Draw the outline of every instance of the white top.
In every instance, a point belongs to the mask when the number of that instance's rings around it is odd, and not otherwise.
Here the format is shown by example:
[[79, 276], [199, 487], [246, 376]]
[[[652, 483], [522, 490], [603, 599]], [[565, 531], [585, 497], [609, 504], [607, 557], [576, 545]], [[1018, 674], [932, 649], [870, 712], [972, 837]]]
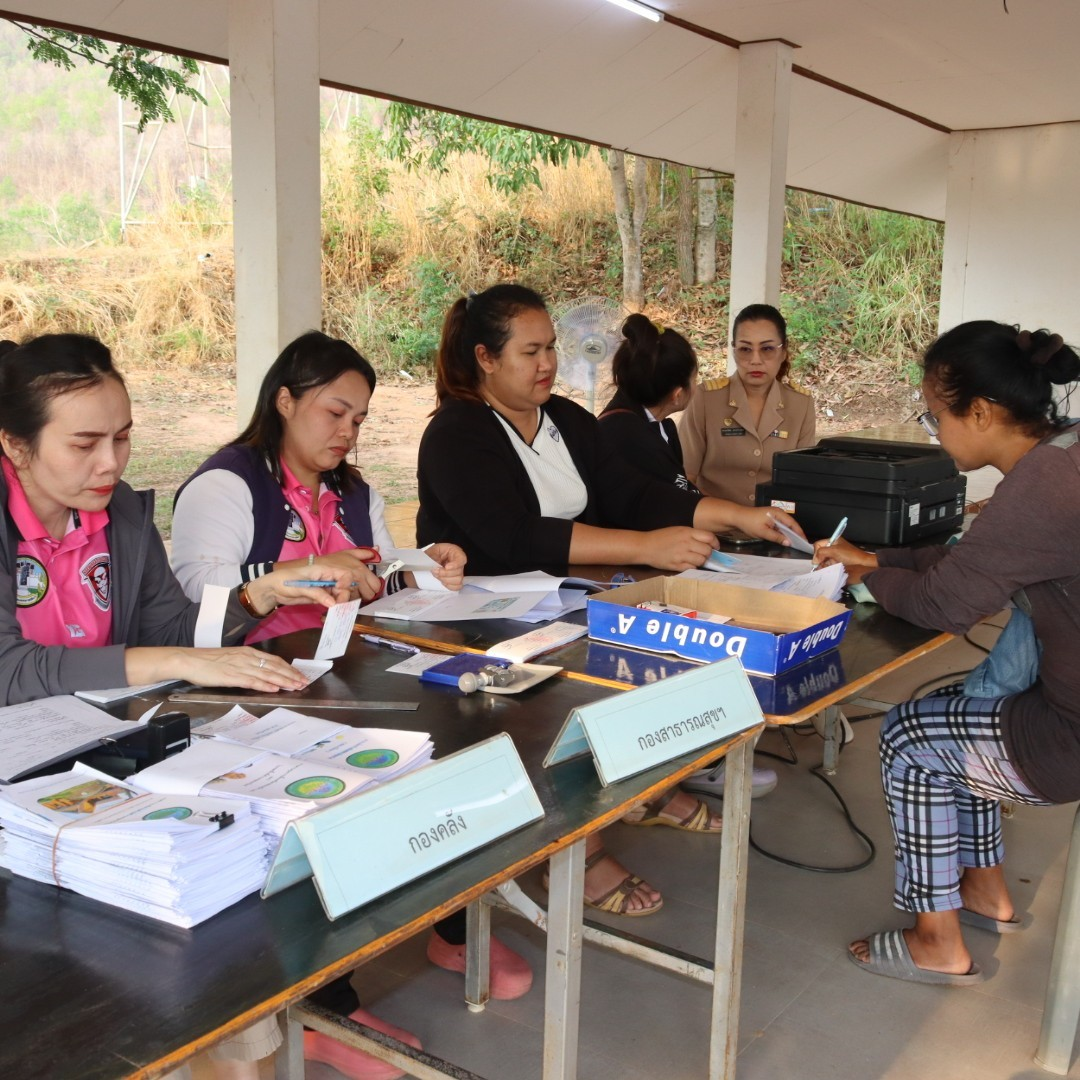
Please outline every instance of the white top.
[[538, 409], [538, 429], [531, 446], [524, 441], [517, 429], [495, 410], [493, 411], [507, 431], [514, 447], [525, 468], [539, 502], [541, 516], [572, 520], [583, 512], [588, 502], [588, 491], [555, 424], [542, 410]]
[[[241, 569], [251, 548], [254, 536], [253, 500], [250, 488], [240, 476], [227, 470], [215, 469], [204, 473], [194, 479], [185, 487], [176, 504], [173, 516], [171, 566], [185, 593], [191, 600], [199, 601], [205, 584], [215, 584], [232, 588], [242, 583]], [[385, 500], [371, 488], [369, 506], [373, 545], [382, 550], [396, 547], [384, 519]]]

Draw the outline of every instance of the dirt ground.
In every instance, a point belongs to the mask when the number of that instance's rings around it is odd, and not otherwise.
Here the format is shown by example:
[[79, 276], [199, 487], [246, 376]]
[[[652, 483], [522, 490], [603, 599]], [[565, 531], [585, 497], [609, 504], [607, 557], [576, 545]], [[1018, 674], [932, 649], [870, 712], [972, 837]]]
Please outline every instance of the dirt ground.
[[[133, 404], [133, 453], [126, 477], [135, 487], [154, 487], [158, 494], [157, 522], [164, 535], [170, 534], [171, 501], [176, 488], [213, 451], [234, 436], [237, 430], [234, 381], [224, 375], [149, 370], [129, 372], [126, 377]], [[416, 500], [416, 458], [419, 441], [435, 402], [432, 383], [400, 379], [380, 381], [359, 439], [355, 462], [389, 504]], [[895, 393], [861, 393], [852, 401], [832, 404], [827, 387], [814, 388], [819, 407], [818, 436], [907, 419], [912, 415], [911, 387], [897, 387]]]

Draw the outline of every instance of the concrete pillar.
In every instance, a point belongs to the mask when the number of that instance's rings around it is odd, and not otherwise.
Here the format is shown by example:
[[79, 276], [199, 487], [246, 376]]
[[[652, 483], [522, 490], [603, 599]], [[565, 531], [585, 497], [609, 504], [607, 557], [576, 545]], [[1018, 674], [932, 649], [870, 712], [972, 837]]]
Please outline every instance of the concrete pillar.
[[305, 330], [321, 328], [320, 143], [319, 102], [318, 5], [304, 0], [230, 0], [229, 45], [234, 221], [237, 382], [237, 419], [242, 428], [251, 414], [262, 377], [284, 345]]
[[[730, 320], [742, 307], [755, 302], [778, 304], [785, 210], [784, 201], [787, 160], [793, 46], [782, 41], [748, 43], [740, 47], [736, 129], [729, 328], [728, 342], [731, 338]], [[729, 358], [729, 371], [735, 368]]]

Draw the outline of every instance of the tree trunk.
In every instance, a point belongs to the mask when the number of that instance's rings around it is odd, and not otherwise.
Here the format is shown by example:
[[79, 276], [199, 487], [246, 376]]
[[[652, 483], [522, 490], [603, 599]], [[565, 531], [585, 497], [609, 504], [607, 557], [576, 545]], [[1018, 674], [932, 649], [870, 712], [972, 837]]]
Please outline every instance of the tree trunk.
[[639, 311], [644, 305], [641, 234], [648, 203], [647, 192], [648, 159], [639, 155], [635, 159], [632, 182], [632, 191], [628, 188], [624, 151], [612, 149], [608, 153], [608, 165], [613, 187], [616, 217], [621, 242], [623, 263], [623, 297], [625, 304]]
[[675, 181], [677, 205], [676, 248], [677, 269], [680, 281], [685, 287], [695, 285], [695, 268], [694, 249], [695, 233], [694, 180], [691, 168], [682, 166], [671, 166]]
[[696, 279], [698, 284], [708, 284], [716, 279], [716, 176], [700, 176], [697, 182], [697, 227], [696, 250]]

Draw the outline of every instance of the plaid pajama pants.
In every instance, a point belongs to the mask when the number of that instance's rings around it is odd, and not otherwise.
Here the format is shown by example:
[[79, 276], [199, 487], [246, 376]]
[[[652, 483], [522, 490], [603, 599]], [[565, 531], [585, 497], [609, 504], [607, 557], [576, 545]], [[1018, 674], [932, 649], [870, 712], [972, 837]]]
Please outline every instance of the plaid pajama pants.
[[1030, 791], [1008, 760], [1002, 735], [1001, 711], [1005, 698], [987, 699], [961, 696], [962, 684], [956, 684], [892, 708], [883, 724], [880, 739], [882, 780], [894, 837], [896, 864], [894, 903], [899, 909], [914, 912], [932, 912], [960, 908], [959, 881], [962, 868], [994, 867], [1004, 860], [999, 801], [1008, 800], [1038, 805], [1050, 805]]

